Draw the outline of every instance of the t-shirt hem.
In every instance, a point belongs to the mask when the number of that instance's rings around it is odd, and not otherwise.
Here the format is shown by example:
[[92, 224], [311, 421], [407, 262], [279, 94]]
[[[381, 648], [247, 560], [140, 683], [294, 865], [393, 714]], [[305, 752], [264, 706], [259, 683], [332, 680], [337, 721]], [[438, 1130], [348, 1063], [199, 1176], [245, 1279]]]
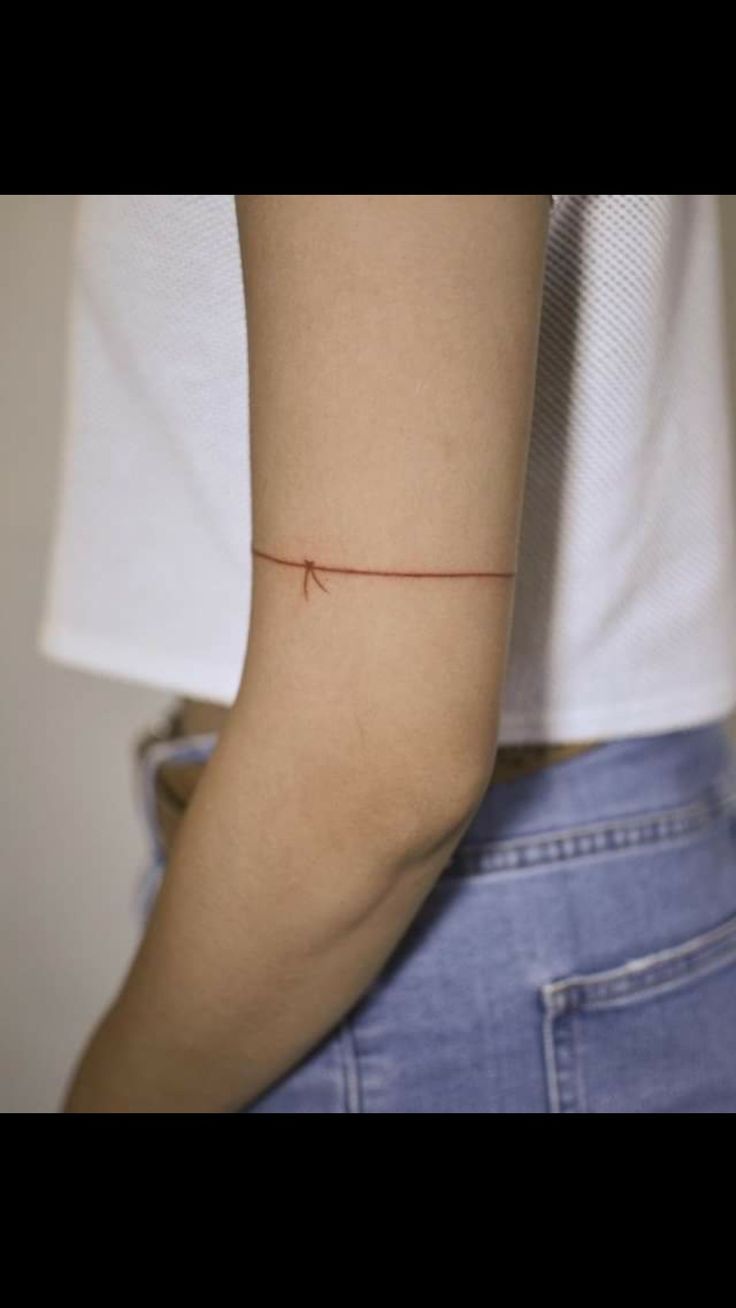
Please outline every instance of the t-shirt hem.
[[[206, 668], [195, 661], [175, 659], [164, 654], [157, 657], [147, 651], [144, 659], [136, 648], [117, 644], [111, 645], [103, 640], [70, 630], [47, 621], [40, 626], [36, 648], [42, 657], [84, 672], [124, 681], [167, 692], [173, 696], [195, 698], [230, 707], [236, 698], [238, 684], [234, 681], [231, 666], [226, 669], [208, 662]], [[231, 691], [222, 690], [230, 684]]]
[[[565, 709], [550, 707], [527, 713], [501, 712], [497, 744], [564, 743], [675, 731], [727, 716], [736, 708], [736, 676], [705, 684], [690, 691], [653, 699], [617, 700], [613, 725], [610, 700], [603, 704], [583, 705]], [[197, 698], [230, 707], [237, 695], [238, 681], [233, 678], [232, 669], [207, 663], [206, 667], [195, 661], [176, 659], [164, 654], [157, 657], [146, 651], [144, 658], [138, 649], [108, 642], [45, 621], [39, 630], [37, 652], [54, 662], [86, 672], [157, 689], [173, 695]]]
[[581, 705], [568, 709], [546, 709], [536, 714], [501, 713], [498, 740], [498, 744], [565, 743], [676, 731], [728, 716], [736, 709], [736, 680], [731, 678], [703, 684], [687, 693], [680, 692], [664, 697], [615, 702], [615, 716], [612, 722], [612, 701], [594, 705]]

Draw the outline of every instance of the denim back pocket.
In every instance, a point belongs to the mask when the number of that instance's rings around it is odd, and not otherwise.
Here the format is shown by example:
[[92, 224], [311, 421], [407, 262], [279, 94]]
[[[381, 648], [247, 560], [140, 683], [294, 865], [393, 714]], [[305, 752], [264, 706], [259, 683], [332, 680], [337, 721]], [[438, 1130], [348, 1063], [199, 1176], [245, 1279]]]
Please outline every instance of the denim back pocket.
[[609, 970], [567, 976], [542, 985], [539, 992], [544, 1014], [544, 1050], [550, 1112], [584, 1113], [736, 1112], [736, 918], [733, 914], [712, 929], [645, 956], [632, 958]]

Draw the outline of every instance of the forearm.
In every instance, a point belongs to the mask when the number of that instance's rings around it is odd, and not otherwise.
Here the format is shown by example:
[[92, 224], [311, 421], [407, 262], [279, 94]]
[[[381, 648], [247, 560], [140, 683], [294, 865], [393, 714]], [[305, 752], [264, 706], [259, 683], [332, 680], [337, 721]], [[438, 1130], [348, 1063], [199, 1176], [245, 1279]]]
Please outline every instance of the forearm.
[[293, 724], [287, 753], [278, 728], [254, 730], [255, 716], [233, 712], [197, 789], [177, 837], [158, 903], [120, 994], [95, 1031], [78, 1066], [64, 1106], [65, 1112], [229, 1112], [245, 1106], [299, 1061], [352, 1008], [392, 953], [448, 860], [470, 818], [434, 822], [408, 810], [408, 794], [359, 781], [346, 755], [344, 773], [335, 772]]

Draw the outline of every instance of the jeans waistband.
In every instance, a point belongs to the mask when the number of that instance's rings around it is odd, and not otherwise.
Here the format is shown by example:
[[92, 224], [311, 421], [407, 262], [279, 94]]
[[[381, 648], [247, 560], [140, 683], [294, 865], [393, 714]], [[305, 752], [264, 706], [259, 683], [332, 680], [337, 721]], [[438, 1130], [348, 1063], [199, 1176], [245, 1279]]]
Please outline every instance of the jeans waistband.
[[717, 804], [736, 792], [736, 748], [729, 734], [727, 720], [719, 720], [672, 732], [625, 737], [604, 741], [583, 753], [512, 781], [492, 781], [464, 839], [468, 843], [532, 836], [539, 832], [577, 828], [591, 822], [624, 819], [627, 815], [661, 811], [711, 799]]
[[[571, 745], [501, 746], [489, 787], [461, 843], [466, 846], [527, 838], [543, 832], [573, 830], [591, 823], [622, 820], [631, 815], [665, 812], [692, 804], [719, 804], [736, 792], [736, 746], [729, 735], [728, 719], [720, 719], [680, 730]], [[163, 728], [139, 740], [139, 760], [149, 795], [149, 806], [154, 802], [155, 776], [158, 766], [167, 759], [202, 766], [217, 742], [217, 731], [203, 729], [215, 721], [194, 709], [197, 718], [181, 717], [181, 700]], [[531, 765], [526, 773], [512, 765], [526, 750]], [[184, 731], [197, 723], [201, 731]], [[542, 760], [554, 761], [554, 766], [544, 766]], [[221, 709], [221, 722], [229, 710]]]

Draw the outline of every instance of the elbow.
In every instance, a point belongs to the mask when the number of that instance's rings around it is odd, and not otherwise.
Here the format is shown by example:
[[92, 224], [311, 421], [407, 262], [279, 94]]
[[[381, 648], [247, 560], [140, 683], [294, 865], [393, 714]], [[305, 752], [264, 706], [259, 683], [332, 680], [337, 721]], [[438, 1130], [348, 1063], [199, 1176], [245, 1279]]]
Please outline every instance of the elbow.
[[400, 870], [425, 865], [440, 872], [449, 861], [483, 800], [491, 780], [495, 759], [495, 747], [480, 762], [471, 758], [468, 749], [456, 755], [436, 747], [405, 760], [400, 768], [390, 766], [383, 769], [367, 807], [365, 818], [385, 851], [388, 865]]

